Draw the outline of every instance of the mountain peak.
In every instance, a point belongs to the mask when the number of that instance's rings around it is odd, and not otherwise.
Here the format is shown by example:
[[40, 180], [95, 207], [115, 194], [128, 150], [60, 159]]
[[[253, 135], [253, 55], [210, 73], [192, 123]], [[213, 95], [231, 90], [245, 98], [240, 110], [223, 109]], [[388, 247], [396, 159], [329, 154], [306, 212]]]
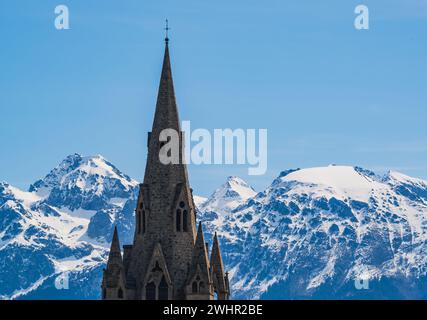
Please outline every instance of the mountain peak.
[[257, 192], [245, 181], [239, 177], [235, 176], [229, 176], [224, 184], [215, 191], [202, 205], [205, 210], [209, 210], [210, 207], [220, 208], [220, 210], [226, 211], [230, 211], [234, 209], [251, 197], [255, 196]]
[[370, 196], [374, 189], [383, 189], [383, 185], [372, 172], [358, 167], [339, 165], [328, 165], [330, 166], [308, 168], [292, 171], [285, 175], [279, 177], [271, 187], [274, 188], [281, 187], [282, 184], [296, 183], [302, 186], [309, 186], [312, 192], [316, 192], [325, 193], [325, 196], [330, 195], [344, 199], [351, 195], [357, 199], [365, 202]]
[[252, 187], [248, 185], [248, 183], [239, 177], [235, 176], [228, 176], [225, 185], [232, 188], [235, 186], [244, 186], [244, 187], [252, 189]]
[[255, 190], [245, 181], [239, 177], [235, 176], [229, 176], [224, 184], [218, 189], [217, 189], [215, 193], [219, 192], [220, 193], [227, 197], [234, 198], [239, 197], [242, 199], [246, 199], [251, 197], [256, 194]]
[[71, 154], [67, 156], [64, 160], [71, 159], [81, 159], [82, 157], [82, 155], [78, 153], [73, 153], [75, 154]]
[[138, 183], [123, 173], [101, 155], [89, 156], [83, 156], [76, 153], [66, 157], [59, 165], [52, 170], [42, 179], [30, 186], [29, 192], [39, 192], [43, 193], [47, 190], [58, 189], [62, 190], [76, 188], [80, 189], [84, 192], [96, 191], [98, 193], [102, 192], [107, 186], [120, 185], [122, 190], [129, 190], [135, 187]]

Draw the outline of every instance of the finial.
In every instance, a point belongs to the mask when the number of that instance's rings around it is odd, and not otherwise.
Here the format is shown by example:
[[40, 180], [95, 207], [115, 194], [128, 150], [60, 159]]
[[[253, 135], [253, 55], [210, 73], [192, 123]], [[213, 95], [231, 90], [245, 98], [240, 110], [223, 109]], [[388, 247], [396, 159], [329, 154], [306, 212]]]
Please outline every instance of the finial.
[[168, 19], [166, 19], [166, 25], [165, 29], [166, 33], [165, 42], [168, 43], [169, 41], [168, 35], [168, 31], [170, 30], [168, 22]]

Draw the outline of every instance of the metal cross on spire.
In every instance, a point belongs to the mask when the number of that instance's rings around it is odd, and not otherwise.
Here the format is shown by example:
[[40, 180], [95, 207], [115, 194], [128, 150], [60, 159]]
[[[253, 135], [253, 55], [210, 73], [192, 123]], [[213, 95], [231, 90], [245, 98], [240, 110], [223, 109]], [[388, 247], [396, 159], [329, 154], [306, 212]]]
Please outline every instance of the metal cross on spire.
[[166, 36], [165, 41], [167, 42], [169, 41], [168, 34], [169, 30], [170, 30], [168, 22], [168, 19], [166, 19], [166, 26], [165, 28], [166, 32]]

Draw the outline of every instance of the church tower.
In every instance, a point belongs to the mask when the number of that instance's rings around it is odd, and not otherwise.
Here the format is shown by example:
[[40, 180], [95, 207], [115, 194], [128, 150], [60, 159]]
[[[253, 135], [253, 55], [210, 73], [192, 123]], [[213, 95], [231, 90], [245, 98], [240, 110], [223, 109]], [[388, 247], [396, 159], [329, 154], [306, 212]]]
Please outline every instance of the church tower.
[[227, 273], [225, 275], [217, 237], [214, 237], [211, 258], [209, 259], [208, 250], [204, 237], [201, 222], [196, 228], [196, 210], [188, 177], [187, 168], [180, 147], [178, 164], [164, 164], [158, 159], [165, 142], [160, 141], [160, 133], [166, 129], [174, 129], [178, 134], [181, 147], [184, 142], [184, 135], [181, 130], [174, 89], [169, 52], [169, 40], [166, 35], [164, 58], [152, 131], [148, 133], [147, 145], [148, 151], [144, 180], [140, 187], [135, 214], [136, 224], [133, 245], [124, 245], [123, 260], [120, 251], [117, 229], [115, 230], [110, 253], [102, 284], [102, 299], [167, 300], [201, 299], [206, 300], [214, 299], [215, 295], [220, 299], [229, 299], [230, 292]]

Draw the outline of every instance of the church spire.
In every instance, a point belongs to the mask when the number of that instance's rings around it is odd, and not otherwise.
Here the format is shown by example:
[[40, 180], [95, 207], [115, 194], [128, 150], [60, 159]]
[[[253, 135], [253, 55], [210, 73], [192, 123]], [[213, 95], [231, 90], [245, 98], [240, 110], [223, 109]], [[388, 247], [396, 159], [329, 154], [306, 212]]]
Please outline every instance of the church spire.
[[213, 283], [216, 291], [220, 300], [227, 299], [229, 298], [228, 277], [224, 271], [223, 263], [220, 251], [219, 243], [217, 234], [215, 231], [212, 248], [210, 263], [212, 269]]
[[209, 265], [208, 256], [206, 249], [206, 243], [205, 243], [203, 231], [201, 222], [199, 222], [196, 240], [194, 247], [193, 254], [193, 266], [195, 269], [198, 264], [202, 270], [202, 271], [206, 271], [209, 269]]
[[[197, 272], [199, 268], [203, 275], [209, 276], [209, 265], [208, 254], [206, 250], [206, 244], [204, 238], [202, 226], [201, 221], [199, 223], [196, 240], [194, 246], [192, 257], [192, 262], [190, 268], [190, 274], [189, 272], [190, 277], [194, 276]], [[205, 280], [210, 281], [210, 278]]]
[[123, 299], [126, 297], [125, 290], [125, 277], [120, 247], [118, 234], [117, 227], [115, 227], [106, 269], [103, 270], [102, 295], [102, 299]]
[[210, 262], [214, 272], [218, 272], [219, 275], [224, 276], [224, 270], [223, 263], [220, 251], [218, 237], [216, 231], [213, 239], [213, 243], [211, 255], [211, 260]]
[[[144, 180], [140, 187], [135, 213], [136, 225], [133, 244], [124, 247], [124, 258], [122, 259], [117, 229], [115, 228], [108, 263], [104, 274], [102, 290], [104, 299], [118, 298], [133, 299], [214, 299], [214, 289], [208, 253], [203, 234], [202, 225], [196, 226], [196, 209], [188, 177], [187, 168], [183, 153], [184, 135], [181, 131], [172, 75], [169, 48], [169, 24], [166, 25], [165, 49], [152, 130], [148, 135], [148, 149]], [[179, 162], [175, 154], [171, 154], [171, 162], [164, 161], [164, 155], [179, 151]], [[176, 149], [175, 142], [180, 144]], [[165, 137], [170, 139], [165, 141]]]
[[[193, 242], [196, 234], [196, 228], [195, 219], [193, 215], [195, 211], [191, 197], [191, 190], [189, 185], [188, 174], [183, 152], [184, 136], [181, 130], [174, 88], [168, 42], [166, 42], [162, 69], [152, 130], [148, 136], [148, 150], [147, 161], [144, 178], [144, 188], [151, 194], [156, 194], [162, 201], [154, 201], [154, 198], [147, 199], [145, 204], [150, 207], [151, 212], [155, 212], [159, 219], [163, 221], [168, 221], [169, 211], [172, 206], [174, 212], [178, 209], [175, 201], [179, 196], [184, 203], [185, 208], [181, 209], [187, 212], [188, 224], [186, 224], [186, 229], [191, 230], [191, 235]], [[166, 134], [172, 143], [165, 147], [173, 147], [173, 152], [179, 152], [172, 155], [173, 159], [178, 160], [178, 163], [165, 163], [161, 162], [160, 155], [167, 149], [162, 149], [168, 142], [159, 140], [163, 131], [168, 130]], [[159, 223], [152, 220], [154, 216], [147, 214], [147, 231]], [[169, 226], [169, 232], [174, 232], [177, 228], [171, 223]]]
[[189, 277], [187, 283], [187, 297], [192, 298], [197, 297], [203, 299], [213, 299], [213, 291], [212, 282], [209, 269], [210, 269], [207, 250], [206, 249], [206, 244], [204, 238], [202, 226], [200, 221], [198, 228], [197, 235], [193, 250], [192, 260], [189, 271]]
[[117, 264], [121, 266], [123, 262], [122, 259], [120, 247], [119, 238], [117, 228], [117, 226], [115, 226], [111, 245], [110, 250], [108, 261], [108, 265]]
[[[165, 42], [165, 49], [162, 70], [159, 87], [154, 121], [152, 130], [153, 134], [160, 133], [161, 130], [166, 129], [174, 129], [178, 131], [180, 130], [178, 113], [177, 108], [172, 74], [168, 42], [170, 38], [166, 37]], [[159, 133], [155, 131], [160, 130]]]

